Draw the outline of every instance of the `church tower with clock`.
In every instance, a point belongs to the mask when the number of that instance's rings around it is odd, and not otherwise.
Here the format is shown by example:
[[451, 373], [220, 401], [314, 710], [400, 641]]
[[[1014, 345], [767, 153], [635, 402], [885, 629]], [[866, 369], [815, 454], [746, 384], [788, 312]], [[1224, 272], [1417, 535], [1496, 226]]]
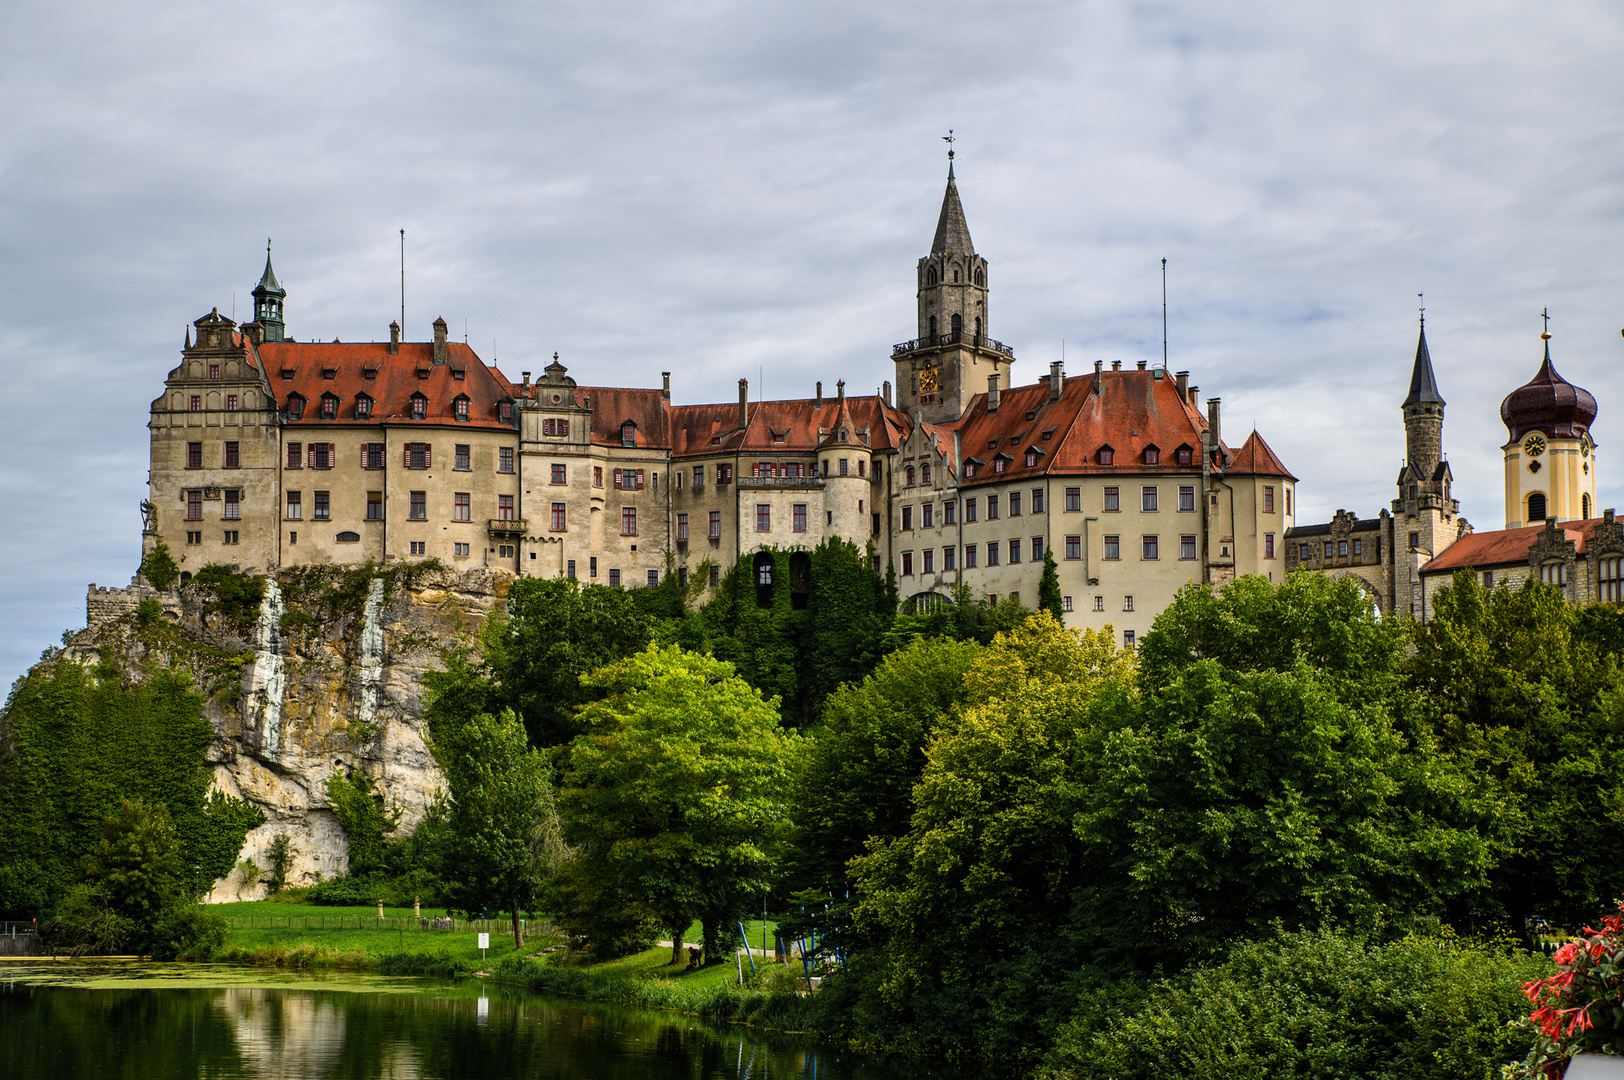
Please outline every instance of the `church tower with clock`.
[[988, 263], [974, 251], [950, 160], [947, 186], [930, 254], [917, 261], [918, 337], [892, 348], [901, 407], [908, 412], [916, 411], [929, 423], [958, 421], [979, 392], [1008, 389], [1013, 350], [990, 337], [988, 314]]
[[1551, 360], [1548, 331], [1541, 334], [1545, 342], [1543, 362], [1533, 379], [1504, 398], [1500, 412], [1510, 436], [1503, 448], [1505, 467], [1506, 529], [1544, 524], [1548, 520], [1564, 522], [1596, 517], [1595, 486], [1596, 453], [1590, 430], [1597, 413], [1596, 401], [1589, 392], [1568, 382], [1556, 372]]

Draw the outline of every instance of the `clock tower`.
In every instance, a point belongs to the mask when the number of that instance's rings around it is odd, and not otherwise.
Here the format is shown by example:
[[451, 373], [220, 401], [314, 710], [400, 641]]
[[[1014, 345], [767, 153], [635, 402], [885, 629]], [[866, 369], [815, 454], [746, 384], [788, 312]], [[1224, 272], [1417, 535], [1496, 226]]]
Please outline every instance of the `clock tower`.
[[1568, 382], [1555, 371], [1550, 354], [1549, 331], [1541, 334], [1545, 342], [1543, 362], [1533, 379], [1506, 397], [1500, 411], [1510, 437], [1503, 448], [1505, 465], [1506, 529], [1543, 524], [1548, 518], [1560, 522], [1597, 517], [1595, 498], [1596, 449], [1590, 431], [1597, 412], [1596, 400], [1589, 392]]

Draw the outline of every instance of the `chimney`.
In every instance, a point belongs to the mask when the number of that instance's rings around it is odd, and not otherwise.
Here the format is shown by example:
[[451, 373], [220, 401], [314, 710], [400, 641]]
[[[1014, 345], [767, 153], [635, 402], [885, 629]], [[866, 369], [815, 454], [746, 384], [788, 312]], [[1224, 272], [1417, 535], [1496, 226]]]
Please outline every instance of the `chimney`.
[[523, 385], [527, 388], [530, 384], [531, 372], [527, 371], [523, 371], [522, 374]]
[[1189, 371], [1181, 371], [1176, 373], [1176, 386], [1179, 397], [1183, 400], [1188, 400], [1189, 389], [1188, 384]]
[[1147, 366], [1147, 360], [1141, 360], [1137, 362], [1137, 370], [1141, 371], [1146, 370]]
[[739, 395], [738, 416], [738, 422], [740, 430], [748, 426], [748, 379], [741, 378], [738, 382]]
[[882, 385], [882, 397], [884, 404], [889, 408], [892, 404], [891, 385], [889, 381], [884, 381]]
[[1211, 447], [1215, 450], [1222, 446], [1220, 430], [1220, 398], [1215, 397], [1207, 400], [1207, 405], [1209, 426], [1208, 431]]
[[668, 371], [662, 372], [663, 386], [662, 395], [665, 400], [669, 401], [671, 396], [670, 389], [670, 381], [671, 373]]
[[1119, 371], [1121, 368], [1121, 360], [1116, 360], [1112, 362], [1112, 371]]
[[443, 318], [437, 318], [433, 324], [434, 335], [433, 340], [433, 364], [437, 366], [445, 365], [446, 361], [447, 324]]
[[989, 413], [997, 411], [1000, 402], [999, 377], [996, 373], [988, 377], [987, 403], [986, 408]]
[[1061, 362], [1052, 362], [1050, 366], [1050, 389], [1049, 398], [1051, 402], [1060, 400], [1063, 389], [1063, 374]]
[[843, 403], [845, 398], [844, 384], [844, 380], [839, 380], [836, 385], [838, 402]]
[[392, 321], [389, 327], [390, 333], [389, 349], [388, 350], [390, 355], [397, 355], [399, 351], [401, 329], [398, 322]]
[[816, 398], [815, 403], [817, 408], [821, 409], [823, 405], [823, 394], [821, 381], [816, 381]]
[[1101, 394], [1102, 376], [1102, 371], [1103, 361], [1095, 360], [1094, 367], [1093, 392], [1097, 397]]
[[1189, 389], [1188, 396], [1189, 403], [1193, 407], [1198, 405], [1199, 401], [1199, 387], [1192, 385]]

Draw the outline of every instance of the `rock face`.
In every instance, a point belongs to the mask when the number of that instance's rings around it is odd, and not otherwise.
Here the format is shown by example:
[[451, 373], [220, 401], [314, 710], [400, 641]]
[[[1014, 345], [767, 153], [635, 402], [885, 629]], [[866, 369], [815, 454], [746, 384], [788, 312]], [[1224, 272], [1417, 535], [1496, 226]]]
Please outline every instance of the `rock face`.
[[[158, 597], [168, 627], [159, 635], [138, 633], [135, 615], [106, 604], [69, 646], [68, 655], [87, 661], [111, 658], [134, 670], [153, 661], [190, 670], [207, 696], [205, 711], [216, 735], [208, 756], [217, 789], [260, 807], [267, 822], [249, 833], [239, 859], [268, 869], [271, 841], [285, 833], [293, 850], [288, 884], [305, 886], [346, 872], [349, 844], [325, 797], [326, 780], [336, 773], [369, 775], [385, 801], [403, 811], [399, 831], [410, 832], [444, 783], [427, 745], [422, 710], [424, 672], [440, 667], [442, 649], [472, 644], [487, 615], [504, 601], [513, 575], [493, 570], [391, 569], [305, 567], [286, 570], [263, 582], [264, 596], [256, 609], [231, 610], [212, 587], [195, 583]], [[264, 873], [250, 876], [239, 869], [214, 883], [209, 902], [261, 899], [270, 891]]]

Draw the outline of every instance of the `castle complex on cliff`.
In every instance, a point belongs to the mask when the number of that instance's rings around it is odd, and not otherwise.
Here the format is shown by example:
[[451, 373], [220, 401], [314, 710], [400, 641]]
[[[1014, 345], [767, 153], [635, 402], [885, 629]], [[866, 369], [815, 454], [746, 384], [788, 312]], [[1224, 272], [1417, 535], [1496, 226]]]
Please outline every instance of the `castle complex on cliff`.
[[[1279, 581], [1293, 568], [1358, 577], [1382, 610], [1426, 614], [1430, 584], [1469, 564], [1498, 582], [1540, 572], [1580, 599], [1615, 596], [1624, 536], [1610, 518], [1592, 520], [1595, 400], [1557, 376], [1548, 357], [1535, 380], [1506, 399], [1507, 534], [1473, 534], [1458, 513], [1442, 442], [1443, 410], [1423, 332], [1403, 413], [1409, 454], [1392, 510], [1366, 521], [1341, 511], [1330, 524], [1295, 524], [1295, 478], [1255, 431], [1236, 448], [1222, 441], [1219, 398], [1201, 399], [1187, 372], [1115, 363], [1072, 376], [1055, 363], [1039, 380], [1012, 386], [1013, 350], [991, 337], [988, 261], [975, 252], [951, 167], [933, 242], [916, 266], [916, 337], [891, 347], [897, 395], [847, 396], [843, 382], [805, 398], [751, 403], [742, 378], [737, 404], [673, 404], [670, 372], [659, 389], [579, 384], [555, 355], [538, 376], [512, 380], [434, 323], [432, 342], [405, 342], [394, 323], [387, 343], [297, 342], [286, 333], [283, 290], [267, 258], [251, 322], [240, 326], [214, 311], [197, 320], [151, 411], [150, 500], [143, 505], [145, 549], [164, 541], [187, 576], [211, 562], [264, 573], [286, 565], [424, 560], [627, 587], [657, 584], [667, 572], [714, 586], [721, 570], [765, 547], [806, 551], [833, 537], [866, 549], [877, 573], [894, 567], [906, 605], [930, 605], [962, 585], [977, 599], [1036, 601], [1045, 553], [1056, 558], [1068, 626], [1114, 626], [1130, 646], [1185, 583], [1219, 585], [1248, 572]], [[757, 560], [758, 584], [810, 592], [809, 560], [790, 558], [790, 581], [772, 582], [772, 560]]]

